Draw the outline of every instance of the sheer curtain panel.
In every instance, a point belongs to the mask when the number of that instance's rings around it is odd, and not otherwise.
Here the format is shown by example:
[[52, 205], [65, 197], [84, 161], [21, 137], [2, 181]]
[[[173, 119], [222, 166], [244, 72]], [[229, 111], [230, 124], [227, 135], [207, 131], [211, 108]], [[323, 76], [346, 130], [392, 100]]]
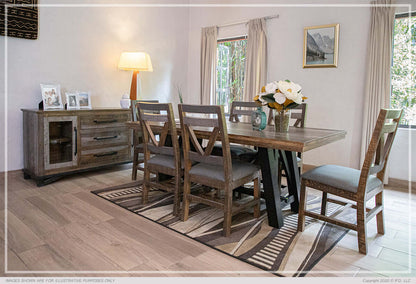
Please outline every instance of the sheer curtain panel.
[[208, 27], [202, 28], [201, 39], [201, 76], [200, 80], [201, 88], [201, 104], [205, 105], [209, 105], [214, 104], [216, 88], [216, 64], [217, 42], [217, 26]]
[[264, 17], [259, 19], [253, 19], [248, 22], [248, 35], [246, 60], [244, 90], [243, 100], [248, 102], [253, 101], [253, 99], [260, 91], [262, 86], [266, 85], [267, 75], [267, 48], [266, 25], [266, 21]]
[[[371, 137], [377, 118], [379, 112], [381, 108], [389, 108], [390, 104], [391, 84], [390, 85], [391, 78], [390, 71], [392, 59], [392, 47], [394, 23], [394, 18], [395, 8], [391, 6], [394, 2], [390, 0], [379, 0], [371, 2], [371, 13], [367, 61], [364, 100], [362, 137], [361, 150], [360, 165], [362, 165]], [[388, 175], [386, 175], [385, 182], [387, 182]]]

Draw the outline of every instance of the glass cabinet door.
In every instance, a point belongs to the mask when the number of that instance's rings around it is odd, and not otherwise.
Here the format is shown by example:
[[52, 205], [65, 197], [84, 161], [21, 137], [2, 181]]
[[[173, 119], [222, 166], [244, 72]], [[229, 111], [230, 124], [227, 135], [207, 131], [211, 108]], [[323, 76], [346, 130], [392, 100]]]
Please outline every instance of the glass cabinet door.
[[45, 117], [44, 122], [45, 139], [44, 144], [44, 163], [46, 171], [47, 170], [75, 166], [77, 165], [78, 148], [77, 139], [78, 141], [77, 116], [63, 116], [55, 117], [51, 116], [49, 117]]

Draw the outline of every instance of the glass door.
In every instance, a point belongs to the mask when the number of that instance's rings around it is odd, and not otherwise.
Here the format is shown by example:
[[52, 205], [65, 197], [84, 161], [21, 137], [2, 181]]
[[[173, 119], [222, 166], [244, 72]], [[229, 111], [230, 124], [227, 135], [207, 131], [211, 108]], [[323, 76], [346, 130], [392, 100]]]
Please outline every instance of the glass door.
[[52, 117], [45, 117], [44, 124], [45, 137], [44, 150], [44, 162], [46, 171], [47, 170], [68, 167], [77, 166], [78, 146], [77, 139], [78, 141], [77, 116], [59, 116], [55, 117], [51, 116]]

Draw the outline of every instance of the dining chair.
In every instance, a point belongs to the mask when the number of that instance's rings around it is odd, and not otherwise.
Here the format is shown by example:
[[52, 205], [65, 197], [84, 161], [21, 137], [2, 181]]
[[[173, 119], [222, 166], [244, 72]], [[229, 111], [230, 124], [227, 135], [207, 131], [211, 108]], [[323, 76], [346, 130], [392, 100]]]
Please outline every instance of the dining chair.
[[[144, 171], [144, 168], [140, 165], [144, 163], [143, 150], [143, 142], [142, 131], [138, 131], [136, 130], [134, 131], [133, 132], [133, 156], [132, 163], [133, 161], [132, 174], [132, 180], [136, 180], [137, 178], [137, 171], [139, 170]], [[140, 119], [138, 113], [138, 103], [143, 102], [155, 103], [159, 103], [159, 101], [157, 100], [134, 100], [136, 101], [132, 101], [132, 105], [131, 107], [132, 113], [132, 117], [133, 121], [139, 121]]]
[[[375, 216], [377, 221], [377, 232], [384, 235], [383, 204], [383, 182], [388, 158], [397, 130], [402, 110], [395, 110], [381, 109], [365, 157], [361, 170], [354, 169], [335, 165], [325, 165], [318, 167], [306, 172], [302, 175], [298, 222], [298, 231], [304, 231], [305, 215], [314, 218], [357, 231], [359, 252], [363, 254], [367, 254], [366, 226], [367, 222]], [[335, 214], [339, 213], [338, 211], [330, 216], [326, 216], [326, 208], [328, 202], [344, 205], [344, 209], [350, 206], [356, 210], [356, 223], [351, 223], [335, 218]], [[320, 214], [305, 209], [307, 186], [322, 191], [322, 197]], [[344, 202], [337, 199], [328, 198], [328, 194], [347, 199], [353, 202]], [[375, 199], [375, 204], [373, 208], [367, 208], [366, 204], [373, 196]]]
[[[295, 107], [296, 108], [291, 109], [291, 119], [295, 121], [293, 125], [294, 127], [303, 128], [304, 128], [306, 119], [307, 104], [306, 103], [302, 103]], [[279, 161], [278, 168], [278, 178], [279, 184], [281, 184], [282, 176], [285, 176], [283, 172], [283, 165], [281, 161]], [[302, 153], [298, 151], [297, 156], [297, 163], [299, 171], [300, 175], [302, 171], [303, 160], [302, 162]], [[269, 112], [268, 121], [268, 125], [272, 125], [273, 119], [273, 109], [270, 109]]]
[[254, 110], [255, 111], [258, 107], [258, 106], [256, 102], [235, 101], [233, 101], [231, 106], [229, 120], [231, 122], [240, 122], [240, 116], [247, 117], [251, 120], [251, 116]]
[[[180, 186], [182, 173], [180, 151], [176, 126], [172, 105], [171, 103], [150, 103], [138, 102], [138, 112], [142, 126], [143, 132], [144, 166], [144, 176], [142, 194], [142, 203], [147, 204], [150, 187], [153, 187], [175, 193], [174, 194], [173, 214], [178, 217], [180, 209]], [[150, 179], [150, 173], [157, 174], [162, 174], [174, 177], [174, 184], [167, 182], [163, 182], [158, 179]], [[151, 127], [151, 123], [161, 123], [163, 128], [159, 135], [159, 139], [156, 139], [156, 136]], [[166, 143], [168, 139], [170, 143]]]
[[[291, 119], [295, 119], [295, 121], [293, 125], [294, 127], [298, 127], [303, 128], [305, 124], [306, 116], [307, 105], [306, 103], [302, 103], [291, 109]], [[272, 125], [273, 119], [273, 109], [270, 108], [269, 110], [268, 121], [267, 123], [268, 125]]]
[[[231, 105], [229, 119], [230, 122], [234, 122], [236, 123], [240, 122], [240, 116], [247, 118], [250, 122], [252, 113], [256, 110], [258, 106], [256, 102], [233, 101]], [[238, 144], [230, 144], [230, 149], [231, 155], [233, 159], [241, 159], [245, 161], [252, 161], [257, 153], [255, 149]], [[222, 148], [221, 144], [217, 143], [213, 149], [213, 155], [222, 155]]]
[[[179, 104], [179, 114], [181, 123], [183, 139], [184, 167], [184, 180], [182, 220], [185, 221], [189, 218], [189, 208], [191, 202], [202, 203], [213, 207], [220, 208], [224, 213], [223, 234], [228, 237], [231, 233], [231, 226], [232, 216], [241, 211], [250, 207], [254, 207], [254, 217], [258, 218], [260, 214], [260, 196], [259, 183], [260, 171], [257, 165], [236, 160], [232, 160], [228, 135], [223, 106], [203, 105], [189, 105]], [[233, 189], [252, 181], [254, 181], [253, 193], [253, 197], [246, 202], [237, 204], [233, 202]], [[204, 149], [197, 139], [196, 132], [198, 127], [208, 127], [212, 128], [212, 133], [208, 140], [207, 145]], [[190, 191], [191, 183], [195, 183], [204, 185], [213, 188], [213, 192], [200, 194]], [[213, 148], [217, 140], [221, 140], [222, 150], [222, 156], [212, 155]], [[197, 164], [192, 165], [192, 162], [197, 162]], [[192, 143], [194, 150], [190, 147]]]

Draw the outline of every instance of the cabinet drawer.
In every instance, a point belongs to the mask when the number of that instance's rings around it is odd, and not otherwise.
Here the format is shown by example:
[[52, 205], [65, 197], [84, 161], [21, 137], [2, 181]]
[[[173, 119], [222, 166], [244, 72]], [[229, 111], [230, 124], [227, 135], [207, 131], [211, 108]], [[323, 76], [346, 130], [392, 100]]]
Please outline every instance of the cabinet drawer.
[[124, 127], [126, 122], [129, 120], [129, 114], [127, 113], [117, 113], [115, 114], [103, 114], [91, 116], [81, 116], [80, 119], [80, 123], [81, 129], [91, 129], [96, 128], [94, 129], [105, 128], [113, 128]]
[[81, 148], [84, 149], [96, 148], [100, 148], [117, 145], [128, 145], [129, 141], [129, 130], [124, 126], [117, 128], [113, 129], [109, 129], [105, 128], [81, 130]]
[[110, 164], [114, 163], [123, 162], [130, 160], [130, 153], [131, 151], [129, 145], [124, 145], [122, 146], [117, 146], [104, 148], [100, 149], [84, 150], [81, 153], [80, 165], [95, 165]]

